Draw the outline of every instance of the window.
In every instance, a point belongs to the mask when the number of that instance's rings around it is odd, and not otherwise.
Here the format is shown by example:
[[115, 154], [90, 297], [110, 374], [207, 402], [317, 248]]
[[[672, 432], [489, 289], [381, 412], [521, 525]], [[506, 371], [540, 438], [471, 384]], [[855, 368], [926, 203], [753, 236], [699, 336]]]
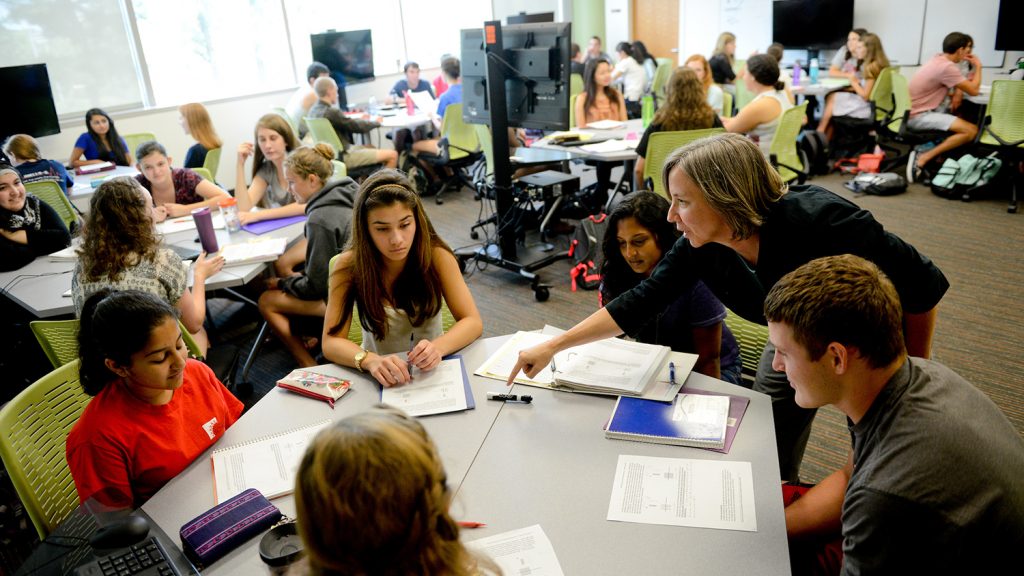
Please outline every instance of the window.
[[117, 0], [8, 0], [0, 4], [0, 50], [5, 66], [46, 63], [58, 115], [84, 114], [89, 108], [100, 107], [107, 111], [142, 107], [143, 97], [133, 47], [121, 2]]
[[401, 4], [407, 55], [409, 59], [416, 61], [424, 68], [440, 66], [441, 56], [448, 53], [459, 58], [460, 52], [460, 30], [471, 28], [477, 29], [482, 28], [484, 22], [491, 19], [491, 3], [477, 0], [446, 0], [443, 4], [411, 0], [403, 0]]
[[268, 91], [294, 85], [295, 79], [280, 0], [180, 0], [173, 2], [158, 0], [132, 0], [155, 105], [162, 106]]

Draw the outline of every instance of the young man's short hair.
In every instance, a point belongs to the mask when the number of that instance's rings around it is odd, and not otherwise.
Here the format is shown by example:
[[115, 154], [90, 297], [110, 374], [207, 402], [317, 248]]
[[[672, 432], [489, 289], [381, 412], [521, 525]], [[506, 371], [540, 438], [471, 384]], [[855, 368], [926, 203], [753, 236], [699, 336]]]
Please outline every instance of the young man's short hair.
[[795, 341], [806, 349], [812, 362], [820, 359], [830, 343], [836, 342], [856, 349], [872, 368], [882, 368], [892, 363], [904, 352], [901, 304], [894, 285], [874, 263], [857, 256], [846, 254], [815, 259], [782, 277], [771, 289], [765, 301], [765, 316], [769, 322], [786, 324], [792, 331]]
[[320, 76], [329, 74], [330, 72], [329, 68], [325, 65], [317, 61], [315, 61], [307, 67], [306, 78], [309, 80], [314, 80]]
[[403, 73], [407, 72], [411, 69], [415, 69], [419, 70], [420, 68], [417, 62], [410, 61], [405, 64], [403, 68]]
[[444, 59], [441, 63], [441, 68], [444, 75], [451, 80], [459, 80], [461, 73], [460, 66], [460, 62], [458, 58], [451, 57]]
[[328, 92], [333, 88], [337, 88], [337, 85], [334, 79], [333, 79], [328, 76], [318, 78], [314, 83], [313, 86], [314, 93], [321, 99], [327, 96]]
[[973, 40], [970, 35], [958, 32], [952, 32], [945, 37], [943, 41], [943, 52], [946, 54], [954, 54], [961, 48], [973, 45]]

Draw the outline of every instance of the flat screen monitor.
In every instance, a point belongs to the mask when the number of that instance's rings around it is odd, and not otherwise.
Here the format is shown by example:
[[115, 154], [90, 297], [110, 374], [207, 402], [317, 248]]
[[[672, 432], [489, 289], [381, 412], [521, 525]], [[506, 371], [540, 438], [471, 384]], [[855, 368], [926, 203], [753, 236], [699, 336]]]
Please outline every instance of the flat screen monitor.
[[511, 25], [516, 24], [551, 22], [555, 22], [554, 12], [550, 12], [530, 14], [521, 11], [518, 15], [511, 15], [507, 17], [507, 24]]
[[[502, 69], [505, 80], [505, 91], [509, 126], [550, 130], [568, 130], [569, 111], [571, 23], [535, 23], [502, 26], [503, 58], [489, 63]], [[491, 122], [487, 96], [487, 62], [482, 29], [461, 30], [461, 62], [463, 82], [463, 113], [466, 122], [482, 124]]]
[[362, 30], [338, 32], [331, 30], [323, 33], [311, 35], [312, 56], [314, 60], [322, 63], [330, 69], [331, 75], [340, 86], [373, 80], [375, 78], [372, 41], [372, 32], [368, 30]]
[[854, 0], [773, 0], [773, 41], [783, 44], [786, 49], [834, 49], [844, 44], [850, 31], [853, 27], [853, 16]]
[[995, 50], [1024, 51], [1024, 33], [1021, 29], [1021, 25], [1024, 21], [1024, 3], [1019, 0], [1000, 0], [1000, 6], [998, 15], [995, 45]]
[[14, 94], [13, 99], [5, 99], [9, 104], [0, 116], [0, 141], [11, 135], [22, 133], [37, 137], [60, 133], [60, 128], [51, 90], [46, 64], [0, 67], [0, 84], [8, 94]]

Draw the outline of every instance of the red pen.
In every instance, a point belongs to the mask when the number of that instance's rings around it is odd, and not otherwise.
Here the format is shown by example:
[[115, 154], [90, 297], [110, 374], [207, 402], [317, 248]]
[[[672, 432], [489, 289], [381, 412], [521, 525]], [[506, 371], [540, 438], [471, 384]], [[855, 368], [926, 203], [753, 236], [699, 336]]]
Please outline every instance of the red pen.
[[458, 525], [463, 528], [470, 528], [472, 529], [484, 527], [487, 525], [484, 523], [468, 521], [458, 521]]

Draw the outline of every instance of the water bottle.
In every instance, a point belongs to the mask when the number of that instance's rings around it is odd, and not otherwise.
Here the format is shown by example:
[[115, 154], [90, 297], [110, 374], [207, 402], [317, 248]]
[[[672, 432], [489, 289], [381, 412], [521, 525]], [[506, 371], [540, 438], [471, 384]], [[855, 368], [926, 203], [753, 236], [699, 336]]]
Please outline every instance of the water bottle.
[[801, 82], [801, 78], [802, 68], [801, 63], [798, 59], [794, 65], [792, 72], [792, 82], [793, 86], [799, 86]]
[[645, 130], [648, 127], [652, 120], [655, 112], [653, 97], [650, 95], [646, 95], [642, 97], [642, 123]]
[[411, 96], [411, 90], [407, 90], [405, 93], [405, 101], [407, 113], [409, 116], [413, 116], [415, 113], [415, 105]]
[[240, 230], [240, 223], [237, 202], [234, 197], [229, 197], [217, 202], [228, 232], [236, 232]]
[[811, 84], [818, 84], [819, 68], [819, 62], [817, 58], [812, 58], [810, 61], [809, 76]]
[[374, 96], [370, 96], [368, 103], [368, 114], [372, 117], [376, 117], [378, 114], [378, 104], [377, 100]]

